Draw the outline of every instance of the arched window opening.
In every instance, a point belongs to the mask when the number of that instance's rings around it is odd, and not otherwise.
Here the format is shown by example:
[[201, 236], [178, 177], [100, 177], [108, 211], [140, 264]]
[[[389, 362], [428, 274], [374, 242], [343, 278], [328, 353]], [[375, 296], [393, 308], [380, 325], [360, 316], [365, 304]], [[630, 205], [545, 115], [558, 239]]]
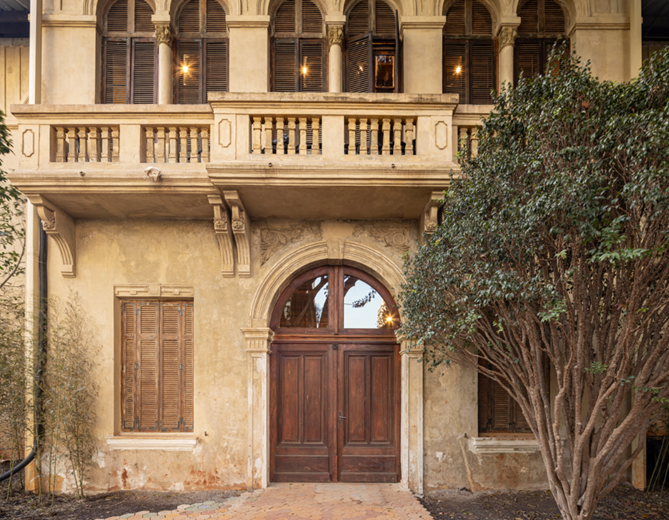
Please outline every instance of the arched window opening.
[[324, 38], [323, 17], [319, 7], [311, 0], [286, 0], [276, 9], [272, 22], [272, 67], [271, 71], [273, 92], [322, 92], [326, 90], [326, 47]]
[[346, 27], [346, 88], [348, 92], [401, 92], [399, 59], [400, 55], [398, 23], [396, 13], [389, 4], [382, 0], [361, 0], [348, 11]]
[[154, 28], [151, 18], [154, 9], [144, 0], [118, 0], [110, 5], [104, 20], [103, 48], [103, 65], [102, 98], [105, 103], [119, 103], [152, 104], [157, 102], [156, 76], [157, 66], [157, 47]]
[[496, 67], [495, 48], [492, 31], [492, 17], [486, 6], [478, 0], [458, 0], [445, 10], [446, 22], [444, 29], [443, 52], [443, 92], [459, 94], [461, 104], [492, 104], [491, 90], [495, 88], [496, 80]]
[[525, 77], [531, 77], [544, 72], [546, 67], [548, 58], [553, 46], [559, 39], [566, 38], [566, 26], [565, 15], [560, 5], [554, 0], [527, 0], [519, 5], [518, 15], [522, 20], [517, 30], [518, 36], [515, 43], [514, 54], [514, 77], [516, 82], [521, 71]]
[[203, 104], [207, 102], [207, 93], [212, 92], [228, 92], [228, 56], [229, 50], [225, 8], [216, 0], [189, 0], [182, 8], [178, 16], [175, 60], [178, 79], [175, 92], [175, 102], [181, 104]]

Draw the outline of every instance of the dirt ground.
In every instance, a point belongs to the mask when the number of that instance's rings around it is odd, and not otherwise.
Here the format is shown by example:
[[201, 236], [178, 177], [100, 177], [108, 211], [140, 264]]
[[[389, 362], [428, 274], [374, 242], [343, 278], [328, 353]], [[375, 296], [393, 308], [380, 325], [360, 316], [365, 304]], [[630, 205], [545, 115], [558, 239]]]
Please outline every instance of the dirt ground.
[[[561, 518], [550, 492], [544, 491], [510, 492], [488, 492], [472, 493], [468, 491], [449, 491], [430, 492], [421, 501], [436, 520], [552, 520]], [[619, 486], [599, 503], [592, 520], [669, 520], [669, 488], [661, 496], [659, 492], [648, 493], [636, 490], [629, 485], [624, 484]]]

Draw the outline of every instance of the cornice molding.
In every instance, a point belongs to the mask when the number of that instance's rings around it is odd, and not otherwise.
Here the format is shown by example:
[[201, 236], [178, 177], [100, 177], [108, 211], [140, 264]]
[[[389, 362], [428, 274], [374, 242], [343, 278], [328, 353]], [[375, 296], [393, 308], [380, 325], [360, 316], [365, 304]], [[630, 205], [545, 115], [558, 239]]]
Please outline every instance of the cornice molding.
[[427, 29], [442, 30], [446, 22], [446, 16], [406, 16], [402, 18], [400, 26], [400, 31], [404, 31], [406, 29]]
[[250, 16], [246, 15], [230, 15], [226, 17], [226, 23], [229, 30], [234, 28], [241, 29], [267, 29], [270, 24], [270, 17], [267, 15]]
[[93, 28], [97, 28], [97, 17], [94, 15], [76, 15], [44, 14], [42, 20], [43, 27], [75, 27], [84, 28], [88, 27]]

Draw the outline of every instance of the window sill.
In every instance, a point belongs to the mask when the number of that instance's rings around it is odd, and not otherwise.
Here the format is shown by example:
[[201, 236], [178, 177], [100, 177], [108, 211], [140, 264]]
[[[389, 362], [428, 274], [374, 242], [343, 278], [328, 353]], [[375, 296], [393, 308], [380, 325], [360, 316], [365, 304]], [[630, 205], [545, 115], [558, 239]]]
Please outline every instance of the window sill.
[[174, 436], [165, 433], [165, 437], [153, 435], [150, 437], [146, 437], [135, 434], [127, 435], [107, 437], [107, 446], [112, 450], [147, 450], [170, 451], [193, 451], [197, 444], [197, 439], [194, 435], [184, 436]]
[[478, 455], [491, 454], [516, 453], [539, 453], [540, 449], [536, 439], [529, 437], [524, 438], [520, 437], [512, 438], [501, 437], [477, 437], [468, 439], [470, 451]]

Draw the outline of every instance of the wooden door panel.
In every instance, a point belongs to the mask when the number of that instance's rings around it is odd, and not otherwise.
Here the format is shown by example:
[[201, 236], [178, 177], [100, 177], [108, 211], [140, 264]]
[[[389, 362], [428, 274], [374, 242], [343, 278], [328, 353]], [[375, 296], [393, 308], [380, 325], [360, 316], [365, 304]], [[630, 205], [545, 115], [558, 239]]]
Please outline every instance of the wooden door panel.
[[392, 355], [371, 356], [371, 386], [370, 384], [371, 402], [370, 416], [371, 421], [370, 442], [390, 442], [392, 437], [392, 423], [390, 419], [391, 406], [390, 395], [392, 356]]

